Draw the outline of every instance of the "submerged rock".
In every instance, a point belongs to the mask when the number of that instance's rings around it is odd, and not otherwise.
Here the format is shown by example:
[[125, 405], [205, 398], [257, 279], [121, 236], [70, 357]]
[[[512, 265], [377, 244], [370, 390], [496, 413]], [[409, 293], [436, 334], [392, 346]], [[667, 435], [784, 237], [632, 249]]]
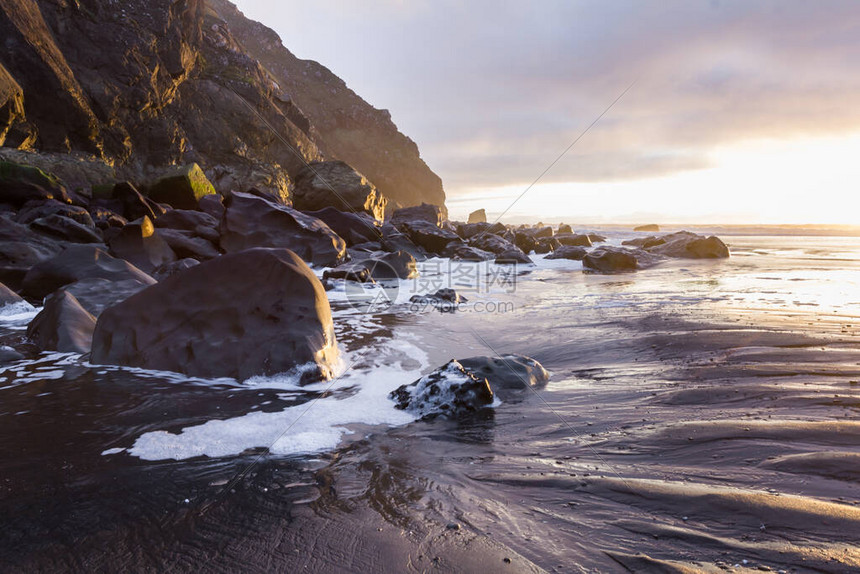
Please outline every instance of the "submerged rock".
[[410, 302], [422, 304], [458, 304], [468, 302], [468, 299], [461, 295], [453, 289], [449, 288], [443, 288], [438, 290], [434, 294], [422, 295], [414, 295], [410, 298]]
[[505, 393], [509, 391], [518, 391], [542, 387], [548, 383], [550, 375], [538, 361], [529, 357], [513, 354], [496, 357], [484, 356], [458, 360], [464, 369], [480, 378], [486, 378], [492, 390], [503, 398]]
[[329, 304], [324, 288], [312, 271], [296, 254], [285, 249], [257, 248], [220, 257], [173, 275], [105, 311], [99, 318], [94, 336], [92, 362], [96, 364], [113, 364], [179, 372], [192, 376], [211, 378], [228, 377], [243, 380], [258, 375], [272, 375], [311, 365], [302, 371], [307, 382], [330, 378], [338, 353]]
[[78, 301], [73, 295], [61, 289], [47, 299], [44, 308], [33, 320], [28, 327], [27, 336], [41, 351], [55, 351], [85, 354], [90, 351], [96, 320]]
[[329, 207], [345, 212], [366, 213], [378, 222], [384, 221], [387, 199], [365, 177], [343, 161], [336, 161], [312, 162], [297, 175], [293, 195], [294, 208], [304, 211], [316, 211]]
[[303, 259], [315, 265], [326, 266], [336, 266], [346, 260], [346, 243], [322, 221], [293, 209], [253, 195], [242, 193], [233, 193], [227, 204], [227, 208], [220, 225], [221, 238], [220, 246], [227, 253], [235, 253], [257, 247], [291, 249]]
[[453, 418], [474, 412], [493, 403], [494, 395], [487, 380], [477, 377], [456, 361], [451, 362], [411, 384], [402, 386], [388, 395], [395, 403], [396, 408], [410, 412], [422, 419], [430, 419], [438, 417], [446, 417]]

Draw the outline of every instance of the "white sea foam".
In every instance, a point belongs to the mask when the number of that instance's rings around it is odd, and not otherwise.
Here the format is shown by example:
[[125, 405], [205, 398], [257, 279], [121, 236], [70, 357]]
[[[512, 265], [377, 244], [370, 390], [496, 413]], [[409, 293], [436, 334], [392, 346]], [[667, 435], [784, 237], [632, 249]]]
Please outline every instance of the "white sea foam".
[[10, 304], [0, 307], [0, 325], [4, 328], [16, 330], [23, 330], [41, 310], [41, 308], [36, 308], [25, 301], [20, 301], [15, 303]]
[[[254, 412], [228, 420], [215, 420], [184, 429], [177, 434], [161, 431], [147, 432], [136, 440], [128, 453], [145, 460], [186, 459], [200, 456], [219, 457], [236, 455], [253, 448], [267, 447], [272, 454], [288, 455], [318, 453], [336, 448], [346, 434], [353, 434], [348, 425], [399, 426], [415, 421], [415, 416], [395, 408], [388, 395], [393, 390], [416, 379], [427, 365], [427, 355], [413, 344], [401, 340], [388, 342], [383, 349], [375, 347], [362, 350], [362, 356], [346, 357], [347, 369], [345, 373], [333, 381], [299, 387], [296, 373], [271, 377], [257, 377], [244, 383], [255, 388], [269, 388], [310, 392], [327, 392], [324, 397], [274, 413]], [[349, 365], [361, 362], [369, 366], [361, 369], [348, 369]], [[378, 360], [366, 355], [378, 355]], [[343, 393], [347, 388], [354, 392]]]

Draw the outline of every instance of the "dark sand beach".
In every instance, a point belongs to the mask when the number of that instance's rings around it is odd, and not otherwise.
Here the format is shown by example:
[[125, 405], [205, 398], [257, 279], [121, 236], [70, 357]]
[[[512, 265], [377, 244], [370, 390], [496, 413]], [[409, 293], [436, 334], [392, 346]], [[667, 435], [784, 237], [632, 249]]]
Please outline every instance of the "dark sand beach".
[[306, 405], [308, 425], [326, 426], [330, 410], [367, 390], [348, 385], [322, 393], [250, 388], [93, 368], [70, 356], [49, 358], [25, 368], [29, 378], [21, 385], [8, 377], [0, 390], [1, 507], [0, 562], [4, 571], [132, 571], [529, 572], [676, 572], [725, 571], [848, 572], [860, 569], [860, 421], [860, 307], [857, 239], [768, 238], [744, 237], [731, 240], [733, 259], [715, 262], [673, 262], [631, 275], [589, 275], [574, 267], [539, 265], [520, 276], [514, 292], [493, 297], [516, 304], [510, 313], [412, 313], [402, 307], [358, 319], [332, 295], [336, 324], [364, 325], [337, 333], [345, 349], [367, 364], [365, 385], [374, 382], [373, 340], [383, 349], [408, 340], [426, 355], [420, 366], [401, 356], [404, 382], [455, 357], [514, 352], [537, 358], [553, 375], [546, 389], [522, 391], [469, 418], [380, 425], [363, 423], [359, 412], [337, 447], [306, 454], [267, 454], [263, 437], [258, 447], [219, 457], [185, 456], [186, 443], [176, 442], [176, 460], [151, 460], [131, 454], [139, 437], [158, 430], [177, 432], [216, 419], [224, 421]]

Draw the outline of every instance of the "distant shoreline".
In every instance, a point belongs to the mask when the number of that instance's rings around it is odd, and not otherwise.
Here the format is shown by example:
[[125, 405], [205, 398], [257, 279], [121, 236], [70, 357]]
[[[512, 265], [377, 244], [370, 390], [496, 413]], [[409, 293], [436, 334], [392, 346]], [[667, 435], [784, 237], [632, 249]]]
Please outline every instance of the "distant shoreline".
[[[860, 226], [820, 224], [774, 224], [760, 225], [738, 224], [659, 224], [660, 232], [636, 232], [644, 235], [665, 233], [685, 230], [732, 236], [745, 236], [749, 235], [764, 236], [821, 236], [844, 237], [860, 237]], [[601, 230], [633, 233], [636, 226], [646, 224], [647, 222], [632, 224], [579, 223], [564, 221], [578, 231], [583, 230]], [[517, 225], [525, 222], [516, 222], [512, 221], [507, 223]], [[559, 223], [545, 223], [554, 226]]]

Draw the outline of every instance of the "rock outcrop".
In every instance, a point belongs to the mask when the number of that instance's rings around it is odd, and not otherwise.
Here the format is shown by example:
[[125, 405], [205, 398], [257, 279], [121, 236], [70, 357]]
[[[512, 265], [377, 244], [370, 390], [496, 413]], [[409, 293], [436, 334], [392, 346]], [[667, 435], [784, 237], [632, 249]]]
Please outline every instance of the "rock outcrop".
[[381, 224], [384, 220], [388, 201], [364, 176], [342, 161], [313, 162], [297, 175], [293, 197], [294, 208], [304, 211], [316, 211], [326, 208], [334, 208], [342, 212], [365, 213]]
[[300, 368], [309, 382], [330, 377], [338, 353], [328, 300], [323, 286], [311, 270], [296, 254], [284, 249], [252, 249], [227, 255], [182, 271], [104, 311], [98, 320], [93, 339], [92, 360], [93, 364], [114, 364], [178, 372], [205, 378], [229, 377], [242, 380], [258, 375], [272, 375]]
[[322, 65], [294, 57], [271, 29], [247, 19], [228, 0], [126, 0], [119, 4], [92, 1], [4, 0], [0, 5], [0, 146], [21, 150], [39, 150], [41, 166], [65, 179], [64, 170], [75, 171], [70, 151], [101, 167], [99, 181], [84, 181], [81, 185], [129, 180], [139, 184], [154, 183], [168, 167], [199, 163], [216, 189], [225, 192], [255, 188], [289, 202], [291, 182], [310, 161], [343, 160], [368, 177], [383, 194], [402, 205], [445, 202], [440, 179], [422, 162], [416, 144], [399, 132], [386, 111], [372, 108]]

